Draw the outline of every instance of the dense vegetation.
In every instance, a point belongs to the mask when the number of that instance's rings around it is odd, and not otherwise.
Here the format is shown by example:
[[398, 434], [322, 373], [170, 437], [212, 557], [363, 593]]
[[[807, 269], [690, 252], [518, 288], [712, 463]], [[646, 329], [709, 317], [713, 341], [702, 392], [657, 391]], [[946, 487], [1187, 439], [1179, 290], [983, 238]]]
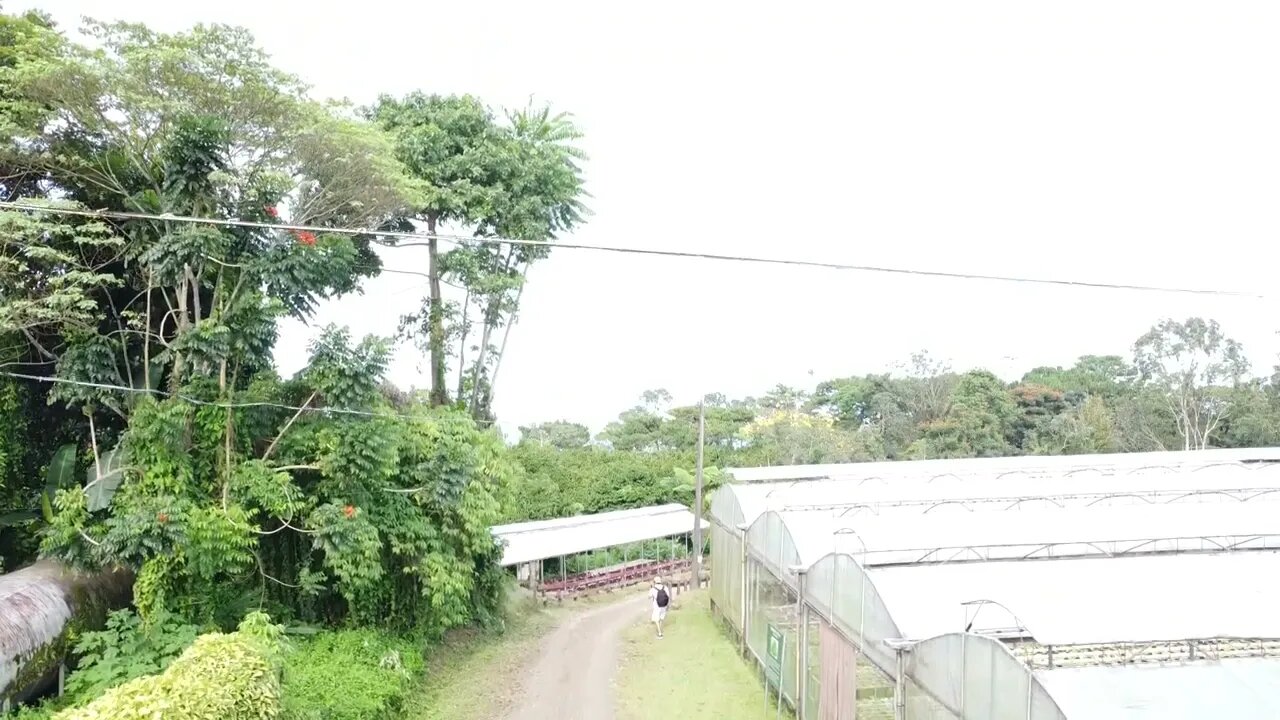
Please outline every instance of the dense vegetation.
[[[1132, 357], [1083, 356], [1072, 367], [1035, 367], [1014, 383], [1005, 382], [986, 370], [957, 371], [921, 352], [893, 372], [826, 380], [808, 390], [779, 386], [759, 397], [731, 400], [713, 393], [705, 401], [707, 486], [714, 488], [723, 477], [717, 467], [1020, 455], [1045, 455], [1266, 446], [1280, 444], [1280, 377], [1253, 377], [1242, 347], [1210, 319], [1163, 320], [1135, 340]], [[587, 426], [563, 420], [524, 426], [514, 454], [524, 471], [516, 488], [521, 513], [535, 518], [668, 501], [691, 503], [698, 407], [674, 406], [668, 392], [656, 390], [644, 393], [640, 404], [623, 412], [593, 439]]]
[[[178, 699], [189, 717], [395, 717], [422, 666], [421, 651], [454, 627], [500, 624], [505, 581], [488, 527], [503, 519], [539, 518], [673, 501], [692, 504], [697, 410], [654, 390], [593, 439], [587, 427], [563, 420], [526, 427], [513, 449], [493, 429], [493, 400], [508, 333], [519, 311], [528, 268], [588, 215], [571, 118], [541, 106], [498, 112], [475, 97], [413, 93], [360, 108], [312, 97], [303, 81], [279, 70], [243, 29], [211, 25], [167, 35], [137, 24], [85, 23], [92, 47], [76, 43], [41, 14], [0, 15], [0, 186], [6, 206], [0, 206], [0, 565], [9, 570], [42, 555], [90, 571], [123, 568], [134, 577], [132, 606], [113, 614], [105, 628], [72, 627], [79, 668], [68, 678], [69, 697], [27, 714], [114, 718], [149, 717]], [[834, 379], [807, 390], [779, 387], [757, 399], [706, 398], [707, 485], [715, 488], [725, 466], [1015, 454], [1097, 452], [1273, 444], [1280, 438], [1280, 385], [1249, 374], [1242, 349], [1210, 321], [1162, 322], [1136, 341], [1132, 358], [1086, 357], [1070, 368], [1038, 368], [1011, 385], [984, 371], [955, 372], [921, 354], [901, 372]], [[396, 246], [427, 246], [426, 274], [428, 289], [395, 338], [355, 337], [343, 327], [315, 328], [308, 365], [292, 378], [277, 375], [271, 357], [282, 320], [311, 321], [320, 302], [358, 291]], [[420, 348], [430, 368], [428, 390], [404, 393], [384, 380], [396, 341]], [[396, 239], [413, 229], [434, 234], [428, 241]], [[576, 571], [611, 559], [604, 555], [571, 564]], [[658, 544], [635, 552], [675, 552]]]
[[[290, 628], [312, 628], [283, 666], [284, 709], [291, 718], [328, 717], [315, 668], [352, 672], [349, 706], [394, 710], [421, 658], [402, 656], [454, 627], [499, 621], [505, 582], [488, 528], [503, 516], [517, 468], [488, 420], [502, 348], [530, 264], [547, 256], [546, 243], [584, 218], [576, 130], [568, 117], [537, 106], [500, 114], [476, 99], [415, 93], [359, 108], [313, 98], [302, 80], [278, 70], [244, 29], [209, 25], [170, 35], [137, 24], [84, 22], [92, 47], [78, 44], [40, 14], [0, 15], [0, 182], [5, 200], [28, 208], [0, 208], [0, 563], [11, 569], [40, 554], [88, 570], [124, 567], [135, 575], [133, 605], [101, 632], [83, 634], [68, 704], [103, 698], [69, 717], [130, 717], [153, 712], [144, 702], [123, 710], [112, 686], [162, 694], [170, 687], [204, 698], [189, 682], [222, 682], [203, 670], [250, 658], [228, 631], [259, 610]], [[429, 393], [402, 393], [383, 380], [394, 338], [354, 337], [342, 327], [317, 328], [306, 369], [287, 379], [273, 371], [272, 351], [282, 319], [310, 320], [319, 302], [358, 290], [398, 240], [380, 233], [418, 229], [475, 238], [430, 246], [422, 311], [404, 318], [402, 338], [420, 344], [434, 369]], [[274, 717], [281, 709], [278, 694], [263, 686], [251, 704], [190, 710], [192, 717]], [[484, 243], [492, 235], [535, 244]], [[460, 289], [459, 300], [440, 292], [442, 283]]]

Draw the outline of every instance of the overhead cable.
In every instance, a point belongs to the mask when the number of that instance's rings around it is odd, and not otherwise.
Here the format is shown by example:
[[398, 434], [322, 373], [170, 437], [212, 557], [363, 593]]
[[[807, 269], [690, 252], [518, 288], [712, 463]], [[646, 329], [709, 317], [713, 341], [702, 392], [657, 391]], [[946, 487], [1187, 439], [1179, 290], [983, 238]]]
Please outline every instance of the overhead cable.
[[[561, 242], [532, 241], [498, 237], [482, 237], [435, 233], [385, 230], [366, 228], [336, 228], [308, 225], [107, 210], [93, 210], [0, 201], [0, 209], [4, 209], [106, 219], [160, 221], [217, 226], [359, 236], [366, 235], [400, 240], [435, 241], [464, 244], [531, 246], [649, 256], [772, 265], [950, 279], [973, 280], [1097, 289], [1122, 290], [1213, 296], [1263, 298], [1262, 294], [1229, 290], [1086, 281], [947, 271], [795, 259]], [[398, 243], [389, 247], [409, 247], [427, 243]]]
[[[176, 399], [195, 405], [223, 409], [244, 409], [267, 408], [301, 412], [305, 411], [318, 413], [386, 419], [392, 418], [417, 421], [430, 420], [429, 417], [386, 411], [374, 411], [318, 406], [293, 406], [280, 403], [264, 401], [233, 402], [209, 401], [178, 393], [119, 385], [76, 380], [51, 376], [42, 376], [4, 371], [0, 371], [0, 376], [37, 382], [67, 385]], [[474, 421], [481, 426], [488, 426], [493, 423], [487, 421]]]

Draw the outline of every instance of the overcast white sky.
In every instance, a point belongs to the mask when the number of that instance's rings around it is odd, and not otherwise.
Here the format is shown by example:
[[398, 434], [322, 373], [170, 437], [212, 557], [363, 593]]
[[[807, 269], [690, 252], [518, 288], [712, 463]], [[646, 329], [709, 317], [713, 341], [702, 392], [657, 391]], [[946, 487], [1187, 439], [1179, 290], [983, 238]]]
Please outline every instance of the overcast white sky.
[[[521, 106], [532, 95], [574, 113], [586, 134], [593, 219], [572, 237], [584, 243], [707, 251], [992, 274], [1271, 292], [1280, 200], [1280, 2], [1141, 0], [743, 3], [726, 1], [621, 3], [580, 0], [431, 2], [280, 0], [47, 0], [6, 3], [9, 10], [39, 5], [70, 26], [80, 15], [133, 20], [171, 31], [202, 21], [245, 25], [285, 68], [312, 82], [318, 94], [368, 102], [381, 92], [469, 92], [495, 105]], [[598, 429], [648, 388], [665, 387], [684, 403], [704, 392], [756, 394], [779, 382], [804, 385], [828, 377], [881, 370], [923, 347], [961, 367], [985, 366], [1011, 379], [1033, 365], [1070, 363], [1078, 354], [1127, 353], [1133, 340], [1161, 317], [1210, 316], [1244, 343], [1260, 372], [1276, 362], [1276, 299], [1263, 300], [1044, 287], [624, 256], [563, 250], [534, 270], [497, 386], [496, 407], [505, 429], [543, 419], [572, 418]], [[328, 304], [315, 320], [350, 325], [355, 332], [389, 335], [424, 292], [421, 277], [387, 276], [368, 282], [364, 295]], [[313, 328], [288, 327], [276, 355], [283, 373], [301, 368]], [[412, 348], [400, 351], [391, 379], [406, 387], [428, 381]], [[383, 256], [388, 267], [425, 269], [425, 258], [406, 248]]]

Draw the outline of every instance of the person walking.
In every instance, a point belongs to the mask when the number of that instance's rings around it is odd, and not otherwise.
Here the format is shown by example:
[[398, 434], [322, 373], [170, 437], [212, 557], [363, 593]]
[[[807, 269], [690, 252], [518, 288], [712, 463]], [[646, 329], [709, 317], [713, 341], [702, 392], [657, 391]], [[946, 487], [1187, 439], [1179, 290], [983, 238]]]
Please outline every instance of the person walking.
[[670, 587], [664, 585], [660, 576], [655, 578], [649, 593], [651, 601], [651, 621], [655, 624], [658, 638], [663, 638], [663, 625], [671, 599]]

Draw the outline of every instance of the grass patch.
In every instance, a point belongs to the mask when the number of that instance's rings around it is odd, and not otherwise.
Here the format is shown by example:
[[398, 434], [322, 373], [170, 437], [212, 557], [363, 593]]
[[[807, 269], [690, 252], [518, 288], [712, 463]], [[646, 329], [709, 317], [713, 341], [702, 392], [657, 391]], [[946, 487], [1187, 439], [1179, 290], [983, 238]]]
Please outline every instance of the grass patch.
[[[665, 624], [663, 640], [656, 639], [649, 623], [640, 623], [624, 632], [623, 645], [624, 658], [618, 674], [617, 693], [619, 720], [668, 720], [679, 717], [683, 720], [720, 720], [724, 718], [766, 718], [763, 684], [757, 671], [740, 658], [734, 646], [715, 623], [709, 609], [707, 591], [696, 591], [679, 597]], [[772, 720], [776, 715], [771, 708], [766, 716]], [[784, 707], [783, 718], [791, 718], [790, 714]]]
[[[513, 678], [518, 677], [528, 659], [535, 653], [542, 639], [563, 616], [563, 611], [528, 598], [514, 599], [510, 603], [505, 632], [490, 632], [468, 629], [451, 633], [443, 644], [429, 650], [423, 682], [406, 705], [408, 710], [405, 716], [411, 720], [490, 720], [501, 717], [514, 700], [512, 693], [517, 691]], [[566, 610], [574, 606], [569, 602], [565, 602]]]

